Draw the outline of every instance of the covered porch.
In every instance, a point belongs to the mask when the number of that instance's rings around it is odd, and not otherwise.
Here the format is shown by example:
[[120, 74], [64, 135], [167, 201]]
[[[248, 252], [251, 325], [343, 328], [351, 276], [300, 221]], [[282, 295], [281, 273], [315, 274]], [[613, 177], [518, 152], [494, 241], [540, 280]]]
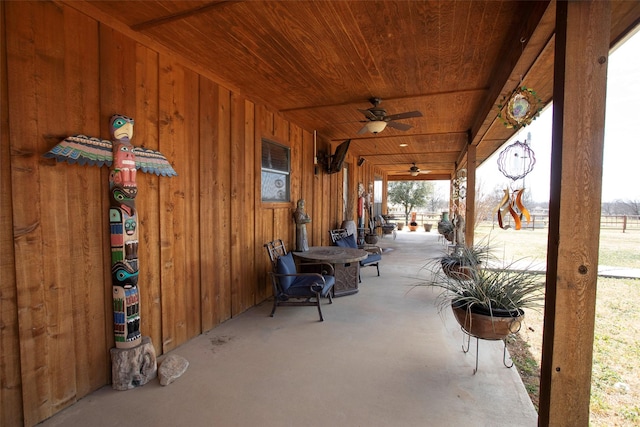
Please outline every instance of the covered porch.
[[42, 423], [44, 427], [74, 425], [110, 426], [120, 422], [125, 413], [128, 425], [262, 426], [439, 426], [472, 424], [476, 426], [537, 426], [537, 415], [515, 368], [507, 369], [502, 362], [502, 341], [480, 341], [479, 372], [473, 375], [476, 348], [472, 340], [470, 353], [464, 354], [461, 349], [463, 334], [450, 311], [439, 313], [434, 302], [437, 292], [415, 285], [425, 273], [419, 270], [426, 260], [443, 253], [437, 232], [399, 232], [397, 239], [383, 238], [378, 244], [385, 249], [379, 278], [373, 269], [364, 269], [359, 293], [335, 299], [333, 305], [323, 305], [325, 321], [320, 323], [314, 307], [280, 307], [270, 319], [271, 303], [267, 301], [180, 346], [172, 352], [188, 359], [190, 366], [182, 377], [164, 388], [156, 380], [134, 391], [120, 392], [105, 386]]

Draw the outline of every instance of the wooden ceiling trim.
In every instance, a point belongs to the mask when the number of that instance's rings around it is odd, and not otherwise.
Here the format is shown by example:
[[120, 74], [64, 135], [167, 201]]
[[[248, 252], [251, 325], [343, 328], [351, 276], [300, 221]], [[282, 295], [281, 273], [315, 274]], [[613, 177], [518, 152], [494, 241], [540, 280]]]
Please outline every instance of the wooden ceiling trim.
[[639, 30], [640, 22], [640, 2], [636, 1], [630, 1], [626, 2], [620, 1], [616, 1], [611, 3], [612, 11], [612, 16], [622, 17], [616, 22], [612, 22], [611, 31], [611, 46], [612, 48], [633, 35], [637, 31]]
[[[503, 59], [492, 73], [494, 77], [492, 86], [484, 104], [479, 110], [475, 122], [471, 128], [473, 140], [472, 144], [477, 146], [485, 135], [488, 128], [497, 115], [497, 106], [501, 98], [512, 91], [517, 84], [511, 83], [514, 81], [518, 82], [538, 56], [539, 52], [534, 51], [533, 46], [539, 46], [542, 50], [548, 41], [555, 27], [555, 1], [549, 2], [536, 2], [524, 3], [527, 7], [520, 12], [524, 18], [522, 22], [511, 29], [510, 33], [518, 36], [510, 39], [501, 51], [505, 53]], [[490, 111], [495, 108], [495, 113]]]
[[153, 27], [162, 25], [179, 20], [185, 19], [194, 15], [204, 13], [216, 9], [220, 10], [224, 6], [240, 2], [242, 0], [223, 0], [219, 1], [215, 1], [204, 5], [161, 17], [137, 24], [131, 26], [131, 29], [135, 31], [143, 31]]
[[[431, 98], [443, 96], [475, 95], [482, 96], [490, 89], [487, 87], [479, 87], [477, 88], [466, 88], [455, 90], [405, 95], [398, 95], [387, 98], [381, 98], [382, 103], [386, 104], [396, 101], [407, 101], [416, 100], [418, 101]], [[368, 100], [361, 99], [335, 104], [314, 104], [291, 108], [286, 108], [279, 111], [284, 113], [310, 110], [321, 109], [331, 109], [341, 107], [352, 107], [356, 111], [360, 108], [361, 110]], [[367, 108], [371, 106], [370, 104]]]
[[429, 173], [427, 174], [421, 174], [415, 177], [407, 174], [403, 175], [396, 175], [388, 174], [387, 177], [388, 181], [433, 181], [450, 180], [452, 174], [446, 173], [439, 173], [435, 174]]
[[[459, 151], [456, 150], [432, 152], [427, 153], [423, 152], [417, 153], [399, 154], [395, 155], [391, 154], [384, 155], [376, 154], [362, 154], [358, 157], [362, 157], [374, 164], [380, 166], [384, 165], [405, 164], [409, 164], [423, 162], [429, 162], [433, 163], [444, 162], [456, 162]], [[407, 162], [406, 158], [413, 158]]]

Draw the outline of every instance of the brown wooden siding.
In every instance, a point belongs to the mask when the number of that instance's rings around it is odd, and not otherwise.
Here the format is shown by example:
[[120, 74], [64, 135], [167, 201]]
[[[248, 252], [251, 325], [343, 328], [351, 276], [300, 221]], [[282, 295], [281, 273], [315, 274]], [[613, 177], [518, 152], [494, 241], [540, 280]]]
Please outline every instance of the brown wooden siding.
[[[79, 133], [109, 139], [109, 117], [116, 112], [135, 118], [133, 144], [161, 151], [172, 163], [179, 176], [170, 178], [141, 173], [136, 176], [139, 190], [136, 200], [140, 226], [140, 265], [141, 331], [152, 340], [159, 356], [272, 296], [266, 272], [269, 266], [263, 243], [281, 237], [293, 249], [296, 229], [291, 216], [297, 200], [304, 197], [312, 222], [308, 228], [310, 245], [329, 244], [328, 231], [342, 222], [342, 174], [315, 173], [312, 130], [305, 130], [264, 106], [226, 88], [174, 58], [63, 5], [50, 2], [4, 2], [0, 5], [2, 77], [1, 120], [2, 189], [0, 245], [2, 250], [1, 315], [0, 341], [2, 345], [0, 425], [35, 425], [110, 381], [109, 349], [113, 347], [108, 218], [108, 168], [72, 165], [45, 159], [41, 156], [66, 136]], [[262, 203], [260, 196], [261, 138], [291, 147], [291, 203]], [[350, 189], [354, 195], [359, 181], [368, 186], [376, 172], [371, 166], [358, 167], [348, 155]], [[336, 148], [318, 135], [318, 148], [328, 152]]]

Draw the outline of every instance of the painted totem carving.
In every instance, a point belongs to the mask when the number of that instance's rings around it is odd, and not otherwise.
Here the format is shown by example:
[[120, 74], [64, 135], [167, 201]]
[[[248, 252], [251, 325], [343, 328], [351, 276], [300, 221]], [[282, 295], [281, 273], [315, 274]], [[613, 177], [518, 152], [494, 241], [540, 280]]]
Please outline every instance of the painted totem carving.
[[133, 348], [141, 343], [139, 295], [138, 288], [138, 221], [135, 200], [137, 194], [136, 173], [138, 168], [144, 172], [165, 176], [173, 176], [177, 175], [165, 157], [159, 152], [133, 146], [130, 141], [133, 136], [134, 119], [121, 115], [114, 115], [110, 122], [112, 141], [78, 135], [68, 137], [43, 156], [73, 163], [101, 166], [106, 165], [111, 167], [109, 182], [110, 201], [109, 218], [111, 241], [112, 288], [115, 344], [117, 348]]

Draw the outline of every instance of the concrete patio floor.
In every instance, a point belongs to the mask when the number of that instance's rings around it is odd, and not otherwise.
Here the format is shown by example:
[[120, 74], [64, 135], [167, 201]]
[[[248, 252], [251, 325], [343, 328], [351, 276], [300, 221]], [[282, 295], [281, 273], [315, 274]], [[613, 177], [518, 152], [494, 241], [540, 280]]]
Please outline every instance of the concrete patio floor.
[[386, 250], [380, 267], [381, 277], [376, 276], [375, 268], [363, 268], [359, 293], [334, 299], [334, 304], [323, 304], [324, 322], [319, 322], [315, 307], [278, 307], [274, 318], [270, 318], [271, 302], [267, 301], [197, 337], [172, 352], [186, 358], [190, 364], [186, 374], [165, 388], [156, 380], [135, 390], [115, 391], [107, 385], [44, 422], [41, 426], [310, 426], [537, 426], [537, 415], [515, 368], [509, 369], [503, 365], [503, 345], [501, 341], [479, 341], [479, 371], [474, 375], [476, 351], [475, 340], [471, 340], [471, 352], [462, 353], [463, 334], [449, 310], [439, 313], [435, 303], [436, 291], [415, 285], [421, 276], [420, 267], [444, 250], [437, 233], [400, 231], [395, 240], [388, 235], [378, 243]]

